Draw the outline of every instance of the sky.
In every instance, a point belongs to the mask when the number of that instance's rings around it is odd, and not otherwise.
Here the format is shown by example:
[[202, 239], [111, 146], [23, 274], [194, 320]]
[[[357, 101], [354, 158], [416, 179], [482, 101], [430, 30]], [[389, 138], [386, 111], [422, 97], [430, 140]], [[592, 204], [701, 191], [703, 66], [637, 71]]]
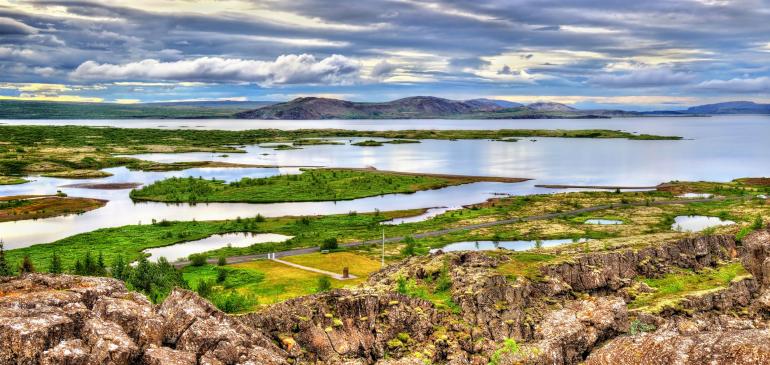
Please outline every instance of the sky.
[[460, 100], [484, 97], [520, 102], [555, 101], [586, 108], [603, 107], [641, 110], [682, 108], [691, 105], [734, 100], [770, 102], [770, 0], [695, 0], [639, 1], [617, 0], [467, 0], [238, 0], [24, 1], [0, 0], [0, 99], [133, 103], [202, 100], [286, 101], [301, 96], [323, 96], [359, 101], [383, 101], [417, 95], [430, 95]]

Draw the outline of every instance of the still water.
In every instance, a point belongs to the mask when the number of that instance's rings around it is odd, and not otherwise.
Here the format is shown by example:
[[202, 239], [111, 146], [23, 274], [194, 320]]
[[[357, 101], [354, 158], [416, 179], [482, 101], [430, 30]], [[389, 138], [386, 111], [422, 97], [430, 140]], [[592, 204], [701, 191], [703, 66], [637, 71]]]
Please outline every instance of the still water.
[[247, 247], [257, 243], [282, 242], [290, 239], [293, 237], [279, 234], [267, 233], [254, 234], [246, 232], [213, 235], [200, 240], [192, 241], [156, 248], [148, 249], [142, 252], [150, 254], [149, 260], [155, 262], [161, 257], [165, 257], [170, 262], [188, 258], [189, 255], [205, 252], [226, 247]]
[[701, 216], [679, 216], [675, 217], [675, 223], [672, 224], [672, 229], [677, 231], [688, 232], [699, 232], [709, 228], [727, 225], [732, 225], [736, 222], [728, 220], [724, 220], [717, 217]]
[[552, 247], [569, 243], [586, 242], [586, 239], [553, 239], [551, 240], [529, 241], [518, 240], [520, 241], [501, 241], [497, 242], [491, 241], [469, 241], [452, 243], [437, 249], [429, 250], [432, 253], [439, 251], [449, 252], [454, 251], [477, 251], [490, 250], [505, 249], [518, 251], [522, 251], [537, 248]]
[[[498, 129], [502, 128], [585, 129], [612, 129], [643, 133], [684, 136], [686, 141], [636, 141], [621, 139], [582, 139], [538, 138], [511, 143], [482, 140], [462, 140], [456, 141], [426, 140], [419, 144], [385, 145], [381, 147], [360, 147], [350, 145], [350, 139], [340, 139], [345, 145], [306, 146], [296, 150], [278, 150], [257, 146], [245, 146], [246, 153], [225, 155], [208, 153], [148, 154], [134, 157], [161, 162], [207, 160], [276, 165], [312, 165], [336, 167], [374, 167], [383, 170], [533, 178], [519, 184], [479, 183], [409, 194], [395, 194], [348, 201], [264, 204], [226, 203], [190, 204], [135, 203], [128, 199], [128, 190], [94, 190], [59, 187], [66, 184], [86, 182], [131, 182], [146, 183], [173, 176], [200, 176], [233, 181], [245, 176], [259, 177], [298, 172], [298, 169], [242, 169], [210, 168], [171, 172], [136, 172], [120, 168], [107, 170], [116, 175], [105, 179], [71, 180], [38, 177], [28, 184], [0, 187], [0, 196], [23, 194], [51, 194], [60, 189], [71, 196], [95, 197], [110, 200], [105, 207], [84, 214], [28, 221], [0, 223], [0, 236], [6, 243], [6, 249], [48, 242], [95, 229], [148, 222], [152, 219], [183, 220], [232, 219], [238, 217], [326, 214], [437, 207], [455, 207], [483, 201], [498, 194], [517, 195], [553, 192], [558, 190], [536, 188], [535, 184], [610, 185], [647, 186], [673, 180], [699, 180], [728, 181], [738, 177], [770, 175], [770, 151], [766, 139], [770, 134], [770, 116], [730, 116], [703, 118], [628, 118], [589, 120], [411, 120], [311, 121], [190, 120], [179, 121], [127, 120], [63, 121], [49, 120], [1, 121], [6, 124], [103, 125], [126, 127], [221, 129], [239, 130], [261, 128], [295, 129], [300, 128], [339, 128], [365, 130], [411, 129]], [[420, 219], [428, 218], [439, 210], [433, 210]]]

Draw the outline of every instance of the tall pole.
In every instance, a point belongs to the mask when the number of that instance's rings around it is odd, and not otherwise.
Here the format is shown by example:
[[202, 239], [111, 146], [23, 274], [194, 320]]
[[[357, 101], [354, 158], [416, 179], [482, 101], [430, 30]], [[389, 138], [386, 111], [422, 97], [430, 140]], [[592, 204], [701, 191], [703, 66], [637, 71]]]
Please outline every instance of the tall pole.
[[384, 269], [385, 264], [384, 260], [385, 252], [385, 238], [384, 227], [382, 230], [382, 250], [381, 263], [381, 267], [383, 267]]

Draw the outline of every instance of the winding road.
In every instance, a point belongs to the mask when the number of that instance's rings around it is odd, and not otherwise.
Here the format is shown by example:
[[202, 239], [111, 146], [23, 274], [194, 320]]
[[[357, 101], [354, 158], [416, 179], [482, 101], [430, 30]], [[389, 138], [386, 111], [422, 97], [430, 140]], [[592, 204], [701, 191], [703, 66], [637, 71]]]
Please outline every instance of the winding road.
[[[412, 237], [419, 238], [433, 237], [464, 230], [471, 230], [515, 223], [550, 219], [571, 216], [613, 208], [639, 206], [648, 205], [647, 201], [622, 204], [605, 204], [563, 212], [550, 213], [525, 217], [520, 217], [487, 222], [467, 225], [413, 234]], [[726, 200], [725, 196], [712, 198], [670, 200], [666, 201], [653, 201], [648, 204], [654, 206], [699, 203]], [[272, 258], [277, 258], [312, 253], [320, 251], [320, 247], [308, 247], [270, 253]], [[236, 256], [225, 258], [228, 264], [242, 263], [260, 259], [268, 259], [268, 253]], [[340, 245], [340, 249], [382, 243], [382, 239], [352, 242]], [[403, 240], [405, 236], [385, 237], [385, 243], [394, 243]], [[172, 264], [178, 268], [190, 265], [191, 261], [177, 261]], [[217, 264], [218, 258], [210, 258], [206, 261], [211, 264]]]

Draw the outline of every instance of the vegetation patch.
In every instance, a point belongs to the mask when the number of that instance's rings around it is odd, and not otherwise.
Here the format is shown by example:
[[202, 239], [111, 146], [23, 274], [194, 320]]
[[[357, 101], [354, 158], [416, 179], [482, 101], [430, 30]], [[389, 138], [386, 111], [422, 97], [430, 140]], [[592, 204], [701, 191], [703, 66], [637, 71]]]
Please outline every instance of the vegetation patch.
[[309, 169], [298, 175], [284, 175], [262, 178], [246, 178], [227, 184], [221, 181], [189, 177], [185, 178], [172, 178], [160, 181], [131, 192], [130, 197], [136, 200], [144, 200], [170, 202], [240, 202], [263, 203], [299, 201], [316, 201], [347, 200], [379, 195], [397, 193], [410, 193], [422, 190], [435, 189], [470, 182], [474, 179], [450, 178], [413, 174], [403, 174], [370, 170], [326, 169]]
[[43, 176], [47, 177], [64, 178], [77, 179], [100, 178], [112, 176], [112, 174], [105, 171], [99, 170], [65, 170], [67, 171], [52, 172], [43, 174]]
[[20, 177], [10, 176], [0, 176], [0, 185], [13, 185], [22, 184], [27, 182], [29, 181], [25, 179]]
[[734, 280], [748, 275], [746, 270], [740, 262], [733, 262], [713, 268], [704, 268], [698, 271], [687, 269], [679, 269], [660, 278], [637, 278], [655, 291], [648, 293], [640, 293], [633, 301], [628, 304], [628, 308], [650, 312], [656, 312], [673, 305], [688, 295], [696, 295], [701, 292], [714, 290], [727, 287]]
[[352, 143], [353, 146], [370, 147], [376, 147], [383, 146], [385, 142], [380, 141], [370, 140], [367, 140], [363, 141]]
[[499, 266], [495, 269], [499, 273], [506, 276], [510, 281], [515, 281], [521, 277], [534, 281], [538, 281], [542, 279], [542, 273], [539, 268], [547, 263], [552, 262], [558, 257], [550, 254], [531, 252], [516, 252], [507, 255], [511, 260]]
[[108, 201], [98, 199], [60, 196], [54, 195], [47, 195], [43, 196], [12, 196], [0, 198], [0, 222], [25, 220], [30, 219], [37, 219], [72, 214], [78, 214], [103, 207]]

